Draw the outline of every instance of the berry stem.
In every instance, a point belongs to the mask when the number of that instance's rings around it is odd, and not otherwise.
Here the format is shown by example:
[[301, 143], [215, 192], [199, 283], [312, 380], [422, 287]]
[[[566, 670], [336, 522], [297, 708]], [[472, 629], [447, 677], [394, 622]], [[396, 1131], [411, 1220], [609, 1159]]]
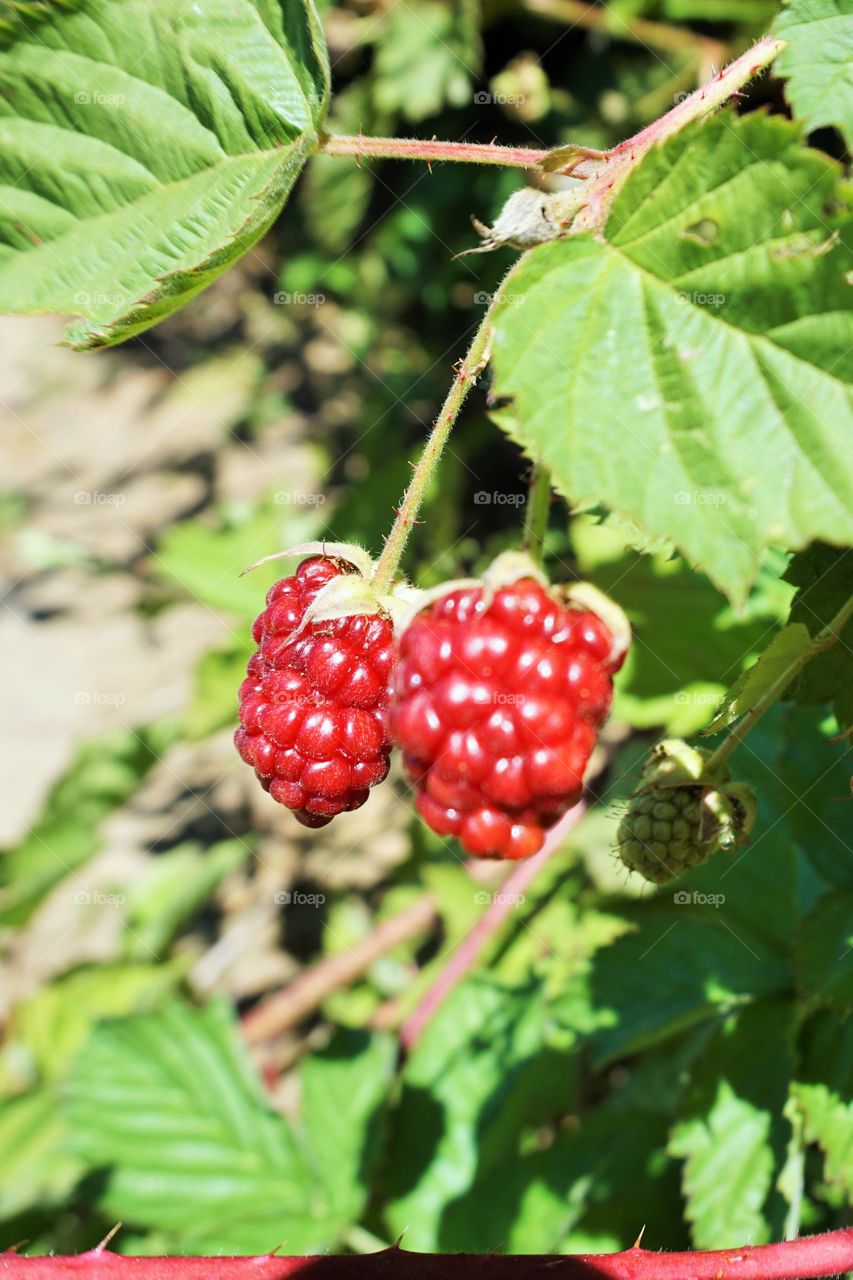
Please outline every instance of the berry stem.
[[409, 536], [417, 520], [418, 513], [456, 419], [471, 387], [488, 360], [493, 312], [501, 293], [496, 292], [473, 338], [465, 357], [457, 366], [455, 376], [414, 472], [380, 556], [373, 577], [374, 588], [381, 594], [388, 591], [397, 572]]
[[790, 661], [784, 669], [730, 732], [708, 761], [709, 770], [722, 766], [765, 713], [784, 692], [802, 668], [813, 658], [837, 642], [846, 624], [853, 615], [853, 597], [852, 595], [828, 625], [817, 634], [808, 648]]
[[541, 463], [536, 463], [533, 469], [525, 510], [524, 549], [536, 564], [542, 564], [544, 543], [548, 521], [551, 498], [551, 481], [550, 470]]
[[[393, 138], [358, 135], [326, 135], [321, 142], [321, 149], [325, 154], [359, 159], [380, 158], [417, 160], [429, 163], [447, 161], [527, 169], [540, 167], [550, 154], [548, 149], [516, 147], [412, 138]], [[603, 153], [582, 148], [592, 158], [599, 158]]]
[[525, 892], [543, 867], [563, 844], [568, 835], [585, 813], [585, 803], [582, 799], [551, 829], [542, 848], [538, 853], [515, 866], [482, 914], [402, 1027], [400, 1035], [404, 1047], [410, 1052], [428, 1023], [453, 990], [472, 969], [486, 945], [524, 898]]
[[847, 1273], [853, 1266], [853, 1229], [849, 1228], [780, 1243], [720, 1250], [663, 1253], [634, 1246], [619, 1253], [566, 1255], [432, 1254], [406, 1251], [396, 1247], [365, 1255], [287, 1257], [275, 1254], [235, 1257], [167, 1257], [118, 1255], [102, 1247], [77, 1256], [22, 1256], [14, 1252], [0, 1253], [0, 1272], [6, 1280], [147, 1280], [285, 1280], [304, 1275], [305, 1280], [587, 1280], [753, 1280], [793, 1280]]

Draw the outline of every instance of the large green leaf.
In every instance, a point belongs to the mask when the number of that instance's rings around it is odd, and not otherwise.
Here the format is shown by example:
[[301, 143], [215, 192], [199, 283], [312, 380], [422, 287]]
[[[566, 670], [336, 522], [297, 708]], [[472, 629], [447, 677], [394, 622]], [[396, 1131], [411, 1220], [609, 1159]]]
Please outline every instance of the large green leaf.
[[55, 7], [40, 21], [19, 20], [0, 55], [0, 185], [3, 211], [0, 221], [0, 309], [18, 312], [54, 311], [79, 316], [67, 335], [74, 346], [91, 347], [116, 343], [150, 326], [201, 290], [253, 244], [277, 216], [309, 152], [314, 151], [329, 92], [326, 56], [312, 0], [207, 0], [203, 6], [188, 0], [85, 0], [71, 9]]
[[776, 71], [788, 77], [787, 93], [796, 113], [812, 129], [825, 125], [835, 125], [842, 131], [849, 146], [853, 145], [853, 0], [789, 0], [775, 25], [775, 32], [788, 43], [776, 63]]
[[457, 990], [430, 1024], [405, 1070], [400, 1104], [393, 1117], [393, 1141], [387, 1182], [393, 1193], [385, 1212], [391, 1233], [406, 1232], [406, 1246], [417, 1249], [493, 1248], [507, 1236], [515, 1209], [505, 1201], [487, 1213], [471, 1208], [472, 1199], [483, 1209], [476, 1190], [497, 1168], [503, 1172], [516, 1159], [524, 1124], [534, 1124], [551, 1107], [568, 1111], [576, 1083], [568, 1058], [548, 1051], [545, 1035], [547, 1017], [534, 988], [505, 989], [486, 979], [475, 979]]
[[355, 1181], [366, 1136], [387, 1094], [391, 1056], [384, 1042], [363, 1034], [325, 1068], [322, 1058], [311, 1063], [311, 1072], [328, 1074], [339, 1097], [346, 1097], [347, 1130], [339, 1157], [354, 1185], [342, 1200], [335, 1167], [326, 1172], [329, 1135], [322, 1131], [324, 1119], [310, 1103], [298, 1128], [291, 1128], [266, 1104], [226, 1008], [218, 1002], [200, 1011], [176, 1004], [158, 1014], [132, 1017], [97, 1027], [80, 1056], [70, 1082], [69, 1114], [75, 1149], [104, 1174], [102, 1206], [129, 1223], [165, 1231], [184, 1249], [206, 1252], [263, 1252], [284, 1242], [291, 1253], [309, 1253], [333, 1246], [363, 1208], [364, 1187]]
[[791, 1070], [788, 1028], [792, 1006], [786, 1001], [761, 1003], [729, 1019], [697, 1064], [681, 1117], [670, 1140], [670, 1152], [685, 1159], [683, 1186], [696, 1247], [704, 1248], [736, 1247], [746, 1240], [756, 1244], [769, 1242], [782, 1205], [772, 1197], [772, 1189], [783, 1160], [787, 1134], [781, 1114], [786, 1099]]
[[853, 370], [853, 315], [849, 307], [851, 254], [839, 233], [838, 167], [801, 145], [796, 127], [781, 119], [757, 115], [738, 119], [725, 112], [704, 125], [691, 127], [650, 152], [629, 179], [611, 211], [603, 241], [582, 235], [542, 246], [526, 255], [503, 289], [494, 342], [495, 393], [511, 400], [498, 419], [533, 457], [552, 468], [555, 485], [574, 503], [603, 503], [651, 535], [668, 537], [733, 599], [743, 599], [769, 543], [796, 549], [817, 536], [837, 544], [853, 537], [853, 469], [847, 444], [853, 424], [849, 378]]

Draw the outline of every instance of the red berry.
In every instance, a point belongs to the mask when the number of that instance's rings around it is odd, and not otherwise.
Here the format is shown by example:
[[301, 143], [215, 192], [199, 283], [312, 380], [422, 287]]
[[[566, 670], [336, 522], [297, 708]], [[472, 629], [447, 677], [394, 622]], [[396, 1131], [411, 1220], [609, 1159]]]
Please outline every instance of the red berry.
[[602, 620], [588, 609], [560, 603], [533, 578], [523, 578], [486, 597], [481, 587], [464, 587], [446, 594], [420, 612], [402, 635], [390, 716], [391, 734], [404, 753], [404, 765], [417, 790], [417, 809], [426, 823], [441, 836], [457, 836], [466, 851], [479, 857], [528, 858], [543, 845], [545, 831], [580, 799], [584, 771], [612, 699], [612, 675], [624, 656], [612, 661], [613, 638]]
[[362, 806], [370, 788], [383, 780], [388, 773], [391, 744], [385, 726], [390, 676], [395, 658], [392, 623], [382, 615], [357, 615], [310, 623], [299, 631], [305, 612], [323, 586], [348, 570], [340, 562], [316, 555], [302, 562], [294, 576], [279, 581], [268, 591], [266, 608], [255, 621], [253, 635], [259, 647], [248, 663], [248, 676], [239, 689], [241, 726], [235, 734], [236, 747], [274, 799], [293, 811], [306, 827], [323, 827], [337, 814]]

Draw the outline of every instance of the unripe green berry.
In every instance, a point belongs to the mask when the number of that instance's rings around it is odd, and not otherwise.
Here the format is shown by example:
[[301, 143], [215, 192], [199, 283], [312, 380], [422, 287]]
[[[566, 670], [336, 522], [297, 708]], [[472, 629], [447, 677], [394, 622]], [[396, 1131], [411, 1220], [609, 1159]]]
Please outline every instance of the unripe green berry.
[[645, 766], [639, 788], [631, 800], [617, 832], [617, 851], [624, 865], [654, 883], [665, 883], [706, 860], [720, 849], [731, 849], [744, 840], [754, 824], [756, 813], [755, 798], [744, 784], [730, 782], [728, 769], [711, 767], [709, 753], [691, 747], [679, 740], [667, 740], [654, 749]]

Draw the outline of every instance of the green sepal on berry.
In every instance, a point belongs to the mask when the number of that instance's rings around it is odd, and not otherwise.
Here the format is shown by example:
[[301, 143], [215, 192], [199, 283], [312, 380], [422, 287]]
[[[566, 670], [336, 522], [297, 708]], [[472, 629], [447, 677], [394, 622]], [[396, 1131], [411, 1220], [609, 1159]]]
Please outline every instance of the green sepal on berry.
[[694, 748], [678, 739], [662, 741], [652, 752], [644, 768], [640, 784], [617, 831], [617, 853], [624, 865], [655, 884], [666, 883], [707, 860], [721, 849], [732, 849], [745, 840], [754, 825], [757, 810], [754, 795], [746, 784], [731, 782], [726, 766], [713, 766], [711, 753]]

